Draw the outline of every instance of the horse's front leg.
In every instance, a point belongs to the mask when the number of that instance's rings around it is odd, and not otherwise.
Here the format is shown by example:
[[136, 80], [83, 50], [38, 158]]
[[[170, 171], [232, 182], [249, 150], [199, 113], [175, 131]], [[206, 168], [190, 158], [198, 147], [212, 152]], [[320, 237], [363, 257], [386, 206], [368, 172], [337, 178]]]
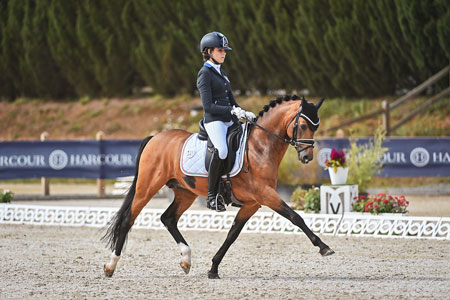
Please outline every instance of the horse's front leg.
[[219, 279], [218, 271], [218, 267], [229, 248], [238, 237], [242, 229], [246, 223], [254, 214], [260, 207], [260, 205], [256, 203], [250, 204], [245, 204], [240, 208], [231, 228], [224, 243], [215, 255], [212, 260], [212, 266], [208, 274], [208, 279]]
[[286, 218], [291, 221], [294, 225], [298, 226], [307, 236], [311, 241], [313, 245], [319, 247], [320, 251], [319, 251], [322, 256], [327, 256], [336, 253], [317, 236], [311, 230], [306, 224], [302, 217], [298, 214], [290, 207], [284, 202], [275, 190], [268, 188], [267, 187], [264, 191], [262, 204], [269, 207], [275, 211], [282, 216]]

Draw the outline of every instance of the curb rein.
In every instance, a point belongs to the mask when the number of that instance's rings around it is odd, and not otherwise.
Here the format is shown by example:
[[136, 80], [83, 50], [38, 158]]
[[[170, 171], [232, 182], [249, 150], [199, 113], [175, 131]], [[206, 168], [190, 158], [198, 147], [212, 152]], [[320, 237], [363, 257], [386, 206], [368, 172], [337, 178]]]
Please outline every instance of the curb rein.
[[[296, 114], [290, 121], [286, 127], [286, 131], [290, 124], [295, 120], [293, 127], [293, 133], [291, 139], [287, 139], [259, 125], [251, 119], [245, 119], [253, 125], [257, 127], [288, 144], [292, 145], [296, 150], [299, 153], [306, 150], [310, 148], [314, 148], [315, 139], [293, 139], [297, 136], [298, 126], [298, 121], [301, 115], [302, 109], [301, 103], [300, 106]], [[250, 133], [249, 131], [248, 135], [245, 148], [247, 160], [247, 170], [242, 171], [247, 174], [249, 171], [248, 144], [248, 142]], [[308, 145], [305, 147], [301, 147], [301, 145]]]

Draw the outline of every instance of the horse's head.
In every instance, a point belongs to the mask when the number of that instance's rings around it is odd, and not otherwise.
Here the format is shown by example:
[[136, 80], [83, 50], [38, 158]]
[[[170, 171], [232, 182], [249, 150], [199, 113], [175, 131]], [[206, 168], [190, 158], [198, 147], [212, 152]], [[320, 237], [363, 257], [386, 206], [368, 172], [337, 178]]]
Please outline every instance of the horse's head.
[[295, 147], [298, 154], [298, 159], [305, 164], [313, 160], [314, 136], [315, 131], [318, 129], [320, 122], [318, 115], [318, 111], [324, 100], [324, 98], [320, 99], [317, 104], [313, 104], [302, 98], [301, 104], [296, 106], [296, 111], [289, 114], [285, 121], [287, 121], [286, 132], [289, 138], [289, 143]]

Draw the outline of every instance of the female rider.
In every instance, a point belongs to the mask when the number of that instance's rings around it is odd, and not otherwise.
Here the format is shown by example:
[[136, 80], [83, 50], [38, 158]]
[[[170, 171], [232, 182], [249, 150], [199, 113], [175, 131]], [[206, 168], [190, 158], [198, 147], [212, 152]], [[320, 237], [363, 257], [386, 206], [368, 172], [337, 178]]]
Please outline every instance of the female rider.
[[240, 119], [255, 119], [255, 115], [242, 109], [236, 102], [231, 89], [230, 82], [221, 66], [225, 59], [228, 50], [232, 50], [228, 45], [228, 40], [224, 35], [218, 32], [212, 32], [203, 36], [200, 43], [200, 50], [203, 56], [204, 64], [198, 73], [197, 82], [197, 87], [199, 91], [202, 102], [204, 113], [203, 121], [209, 137], [215, 148], [209, 167], [208, 182], [208, 190], [207, 207], [219, 211], [225, 211], [224, 203], [218, 202], [218, 186], [222, 171], [223, 163], [228, 154], [226, 139], [227, 130], [232, 124]]

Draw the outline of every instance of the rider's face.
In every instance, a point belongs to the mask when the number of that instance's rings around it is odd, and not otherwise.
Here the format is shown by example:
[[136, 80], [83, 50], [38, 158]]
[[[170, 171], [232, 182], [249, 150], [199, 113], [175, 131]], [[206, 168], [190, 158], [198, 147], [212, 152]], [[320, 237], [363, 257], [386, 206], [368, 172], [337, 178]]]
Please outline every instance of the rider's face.
[[226, 55], [226, 50], [224, 49], [219, 48], [215, 48], [211, 51], [210, 52], [210, 56], [219, 63], [223, 63], [225, 59]]

